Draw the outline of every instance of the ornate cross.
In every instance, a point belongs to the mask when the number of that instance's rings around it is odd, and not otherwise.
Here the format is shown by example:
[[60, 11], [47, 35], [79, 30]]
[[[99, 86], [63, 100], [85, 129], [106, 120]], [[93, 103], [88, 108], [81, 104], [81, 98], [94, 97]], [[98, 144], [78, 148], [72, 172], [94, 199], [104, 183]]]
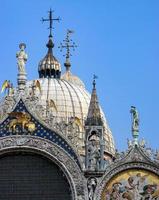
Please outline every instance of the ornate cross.
[[61, 42], [59, 48], [62, 50], [60, 50], [61, 52], [64, 47], [66, 50], [66, 54], [63, 56], [66, 56], [66, 63], [69, 64], [70, 64], [69, 60], [70, 56], [72, 56], [70, 52], [70, 48], [74, 49], [72, 50], [74, 51], [77, 46], [74, 42], [72, 43], [71, 44], [72, 40], [71, 41], [70, 36], [73, 32], [74, 34], [74, 31], [68, 29], [67, 32], [66, 39], [62, 41], [65, 43], [63, 45]]
[[52, 37], [53, 21], [58, 21], [59, 23], [60, 19], [59, 17], [57, 18], [53, 18], [53, 12], [50, 8], [50, 11], [48, 11], [49, 13], [49, 18], [48, 19], [42, 18], [42, 22], [44, 22], [49, 21], [49, 25], [50, 33], [49, 37]]

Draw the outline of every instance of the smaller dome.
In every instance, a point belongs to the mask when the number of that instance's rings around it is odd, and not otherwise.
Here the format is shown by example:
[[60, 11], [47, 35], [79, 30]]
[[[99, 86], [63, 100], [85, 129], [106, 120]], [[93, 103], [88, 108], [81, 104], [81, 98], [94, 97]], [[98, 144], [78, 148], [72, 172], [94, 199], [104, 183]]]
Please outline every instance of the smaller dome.
[[74, 75], [68, 70], [61, 76], [61, 79], [65, 80], [73, 84], [81, 87], [85, 87], [84, 83], [80, 80], [80, 78]]
[[61, 66], [57, 59], [53, 56], [52, 49], [54, 46], [53, 41], [52, 43], [52, 38], [50, 37], [47, 45], [46, 46], [48, 47], [48, 51], [46, 55], [39, 63], [38, 70], [39, 74], [39, 78], [48, 78], [46, 77], [53, 78], [60, 78], [61, 72]]

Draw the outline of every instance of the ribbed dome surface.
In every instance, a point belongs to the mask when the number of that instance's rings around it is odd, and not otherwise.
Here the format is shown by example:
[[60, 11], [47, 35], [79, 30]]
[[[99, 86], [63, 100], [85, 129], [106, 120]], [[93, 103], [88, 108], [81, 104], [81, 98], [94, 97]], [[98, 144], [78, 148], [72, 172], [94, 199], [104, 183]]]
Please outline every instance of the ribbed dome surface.
[[39, 66], [38, 70], [40, 71], [41, 70], [49, 70], [47, 69], [51, 70], [49, 69], [54, 70], [52, 69], [57, 70], [61, 71], [60, 63], [58, 61], [52, 54], [48, 54], [39, 62]]
[[57, 115], [60, 117], [77, 117], [81, 119], [86, 116], [87, 111], [90, 99], [90, 96], [86, 90], [76, 85], [71, 84], [69, 81], [57, 79], [48, 79], [44, 78], [46, 79], [39, 79], [41, 86], [42, 91], [41, 94], [41, 102], [44, 106], [46, 103], [47, 98], [52, 99], [55, 103], [57, 110]]
[[[67, 122], [72, 118], [74, 118], [78, 120], [79, 129], [78, 136], [78, 140], [77, 142], [81, 149], [84, 145], [85, 136], [84, 127], [84, 122], [86, 119], [88, 113], [88, 109], [90, 101], [90, 95], [86, 90], [85, 88], [80, 85], [71, 82], [67, 80], [50, 78], [51, 79], [45, 78], [39, 79], [39, 81], [41, 86], [40, 103], [45, 109], [47, 106], [47, 101], [52, 101], [54, 106], [50, 109], [54, 116], [58, 122], [63, 121]], [[102, 116], [104, 121], [105, 133], [106, 149], [109, 153], [114, 154], [114, 143], [112, 135], [104, 116], [104, 115], [101, 109]], [[33, 84], [30, 80], [29, 85]], [[73, 134], [72, 137], [74, 137]]]

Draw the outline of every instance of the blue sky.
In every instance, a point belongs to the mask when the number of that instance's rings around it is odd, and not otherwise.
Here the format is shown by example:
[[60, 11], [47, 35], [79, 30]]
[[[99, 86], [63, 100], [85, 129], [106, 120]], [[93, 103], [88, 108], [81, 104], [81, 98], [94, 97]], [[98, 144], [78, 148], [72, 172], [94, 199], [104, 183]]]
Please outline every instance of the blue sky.
[[65, 37], [67, 28], [75, 30], [75, 32], [72, 38], [78, 46], [71, 59], [72, 65], [72, 72], [80, 77], [85, 82], [87, 90], [91, 91], [93, 74], [98, 75], [97, 86], [99, 100], [104, 111], [115, 140], [117, 148], [121, 150], [127, 148], [127, 138], [131, 138], [131, 119], [129, 111], [131, 105], [135, 105], [138, 109], [140, 114], [140, 138], [145, 138], [149, 146], [155, 149], [159, 147], [159, 92], [158, 88], [159, 84], [159, 14], [158, 10], [159, 6], [159, 0], [66, 0], [27, 0], [29, 1], [16, 0], [12, 1], [6, 0], [0, 2], [0, 25], [1, 29], [0, 36], [0, 71], [0, 82], [1, 86], [5, 79], [9, 79], [16, 84], [17, 68], [15, 55], [20, 42], [25, 42], [27, 46], [27, 52], [29, 56], [27, 67], [28, 79], [35, 79], [38, 75], [37, 71], [38, 63], [44, 56], [46, 52], [46, 45], [48, 35], [47, 24], [42, 24], [39, 20], [43, 17], [47, 17], [47, 12], [51, 7], [55, 12], [55, 16], [61, 16], [61, 22], [55, 24], [54, 35], [55, 48], [54, 53], [62, 65], [64, 61], [63, 53], [61, 53], [57, 47]]

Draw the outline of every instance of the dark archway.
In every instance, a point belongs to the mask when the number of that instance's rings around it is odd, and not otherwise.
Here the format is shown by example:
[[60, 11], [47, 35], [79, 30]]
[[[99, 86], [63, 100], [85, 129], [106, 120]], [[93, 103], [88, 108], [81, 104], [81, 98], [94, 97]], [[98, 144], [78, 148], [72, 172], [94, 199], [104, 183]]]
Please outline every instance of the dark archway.
[[6, 154], [0, 156], [0, 199], [7, 200], [65, 200], [72, 200], [71, 193], [71, 188], [69, 183], [65, 175], [57, 165], [47, 158], [43, 156], [37, 154], [25, 152], [16, 152], [12, 153]]

